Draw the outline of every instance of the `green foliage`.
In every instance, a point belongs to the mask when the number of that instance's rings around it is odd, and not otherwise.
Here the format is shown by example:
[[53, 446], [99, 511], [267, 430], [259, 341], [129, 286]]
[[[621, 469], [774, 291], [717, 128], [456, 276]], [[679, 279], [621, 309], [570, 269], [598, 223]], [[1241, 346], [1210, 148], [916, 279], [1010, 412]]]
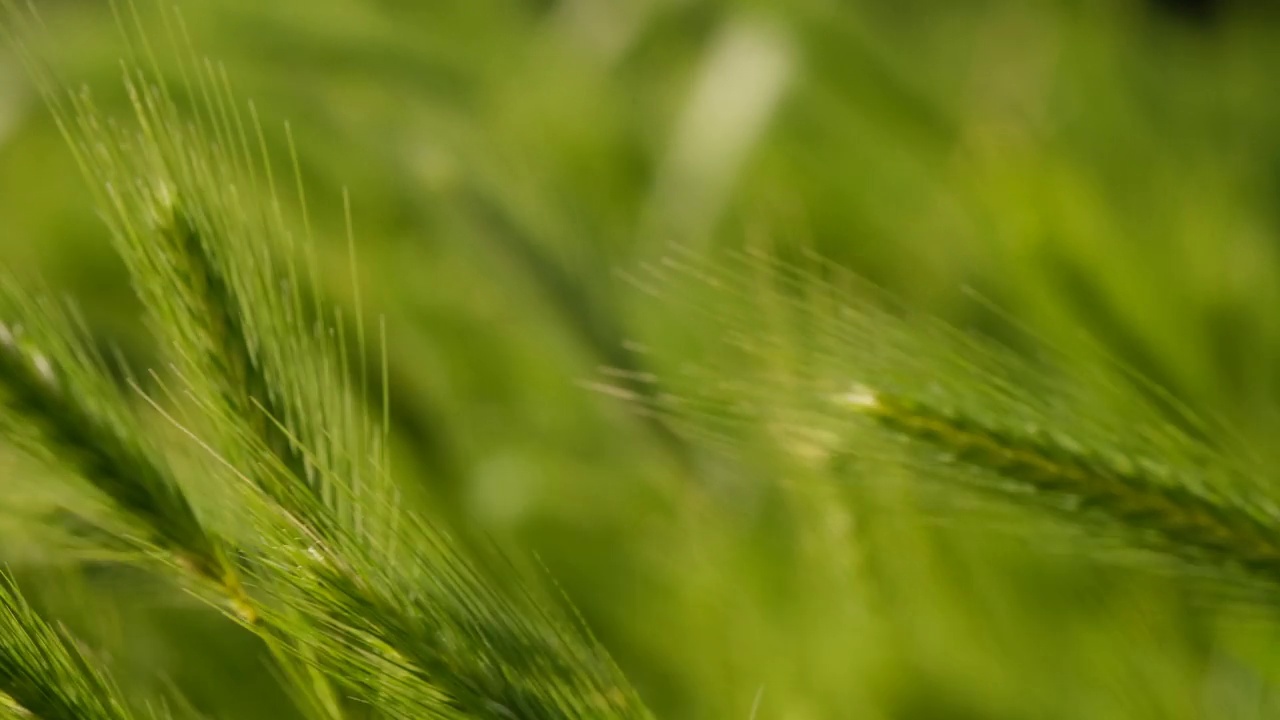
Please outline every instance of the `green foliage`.
[[[1273, 294], [1267, 166], [1275, 107], [1264, 66], [1274, 21], [1241, 11], [1209, 29], [1179, 25], [1131, 3], [858, 6], [838, 3], [407, 3], [185, 1], [180, 9], [42, 6], [47, 32], [18, 10], [5, 17], [49, 114], [14, 101], [12, 126], [0, 112], [0, 212], [13, 221], [0, 315], [0, 421], [5, 437], [4, 559], [18, 566], [37, 614], [6, 581], [5, 713], [45, 718], [88, 717], [153, 705], [174, 716], [363, 718], [764, 717], [1263, 717], [1275, 710], [1274, 597], [1280, 546], [1274, 482], [1273, 326], [1262, 309]], [[84, 320], [26, 279], [33, 261], [76, 290]], [[735, 251], [742, 233], [777, 246]], [[996, 303], [956, 293], [969, 282]]]

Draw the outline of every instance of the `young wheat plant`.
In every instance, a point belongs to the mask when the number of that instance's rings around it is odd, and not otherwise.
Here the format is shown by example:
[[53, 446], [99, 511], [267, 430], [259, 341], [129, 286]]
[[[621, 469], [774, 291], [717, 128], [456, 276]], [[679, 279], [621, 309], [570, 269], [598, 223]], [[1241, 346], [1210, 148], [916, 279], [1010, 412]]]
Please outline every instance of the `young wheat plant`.
[[873, 461], [853, 482], [872, 483], [887, 464], [910, 467], [914, 476], [930, 479], [927, 494], [998, 496], [1007, 507], [1022, 508], [1088, 538], [1105, 558], [1116, 548], [1131, 548], [1225, 583], [1273, 592], [1280, 579], [1280, 514], [1265, 472], [1239, 453], [1196, 439], [1205, 429], [1171, 403], [1159, 410], [1130, 379], [1110, 370], [1074, 383], [929, 318], [904, 317], [872, 288], [818, 258], [786, 263], [771, 252], [752, 250], [706, 260], [675, 249], [659, 261], [647, 265], [632, 278], [648, 294], [685, 313], [692, 306], [718, 331], [695, 338], [688, 352], [703, 359], [695, 365], [682, 361], [653, 379], [666, 385], [640, 395], [605, 378], [597, 387], [632, 401], [642, 413], [659, 417], [690, 436], [731, 449], [761, 430], [787, 454], [834, 469]]
[[[551, 607], [534, 592], [498, 590], [447, 536], [399, 495], [387, 458], [387, 430], [372, 408], [387, 399], [362, 396], [373, 370], [350, 359], [347, 324], [319, 298], [301, 290], [320, 285], [276, 188], [262, 130], [251, 105], [247, 120], [220, 69], [192, 54], [179, 18], [168, 16], [175, 47], [165, 56], [143, 35], [132, 35], [136, 59], [125, 64], [124, 80], [135, 114], [126, 121], [97, 110], [87, 93], [66, 93], [31, 59], [42, 90], [99, 203], [114, 245], [126, 265], [169, 370], [152, 374], [161, 392], [147, 403], [181, 430], [204, 461], [184, 466], [166, 459], [176, 449], [153, 446], [134, 405], [114, 384], [74, 327], [45, 303], [14, 289], [4, 310], [11, 327], [0, 340], [0, 380], [5, 418], [20, 444], [96, 491], [124, 528], [123, 537], [154, 567], [214, 602], [267, 645], [304, 713], [338, 719], [365, 707], [393, 717], [478, 718], [642, 718], [649, 714], [616, 666], [570, 614]], [[57, 664], [35, 665], [36, 651], [18, 646], [0, 684], [15, 711], [48, 720], [123, 716], [108, 685], [84, 669], [82, 680]], [[162, 62], [175, 62], [197, 103], [183, 110], [160, 80]], [[11, 613], [11, 625], [54, 649], [56, 639], [27, 611]], [[74, 705], [44, 703], [36, 681], [104, 709], [81, 712]], [[358, 307], [353, 335], [359, 358], [369, 342]], [[137, 19], [132, 7], [119, 11], [123, 28]], [[19, 36], [26, 14], [9, 9]], [[225, 492], [209, 492], [198, 485], [220, 480]]]

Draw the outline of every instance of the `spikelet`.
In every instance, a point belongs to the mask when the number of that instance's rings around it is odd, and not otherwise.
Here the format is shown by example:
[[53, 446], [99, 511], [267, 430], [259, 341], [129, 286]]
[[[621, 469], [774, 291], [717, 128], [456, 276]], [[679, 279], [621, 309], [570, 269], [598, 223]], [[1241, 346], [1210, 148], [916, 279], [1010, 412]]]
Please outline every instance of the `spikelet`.
[[[57, 305], [27, 295], [9, 278], [1, 294], [5, 316], [22, 318], [25, 326], [0, 325], [0, 417], [8, 438], [29, 453], [78, 478], [100, 493], [126, 522], [132, 544], [184, 570], [199, 587], [223, 595], [231, 607], [244, 606], [245, 597], [234, 570], [225, 562], [223, 541], [205, 526], [176, 480], [162, 452], [148, 442], [128, 402], [114, 386], [102, 361], [92, 353], [80, 330]], [[233, 610], [244, 619], [252, 616], [245, 610]]]
[[[12, 578], [6, 573], [0, 573], [0, 712], [8, 712], [11, 717], [44, 720], [132, 720], [134, 715], [123, 700], [118, 689], [102, 669], [76, 647], [73, 641], [37, 614], [20, 594]], [[154, 716], [159, 720], [168, 714], [157, 711]]]
[[1065, 500], [1074, 511], [1102, 516], [1134, 535], [1182, 558], [1226, 566], [1235, 566], [1273, 582], [1280, 582], [1280, 522], [1241, 500], [1197, 488], [1193, 480], [1170, 477], [1168, 470], [1151, 460], [1093, 453], [1064, 437], [1033, 427], [1020, 433], [993, 426], [956, 412], [937, 408], [908, 398], [859, 386], [839, 398], [847, 408], [873, 419], [886, 429], [943, 452], [943, 461], [998, 475], [1021, 488]]

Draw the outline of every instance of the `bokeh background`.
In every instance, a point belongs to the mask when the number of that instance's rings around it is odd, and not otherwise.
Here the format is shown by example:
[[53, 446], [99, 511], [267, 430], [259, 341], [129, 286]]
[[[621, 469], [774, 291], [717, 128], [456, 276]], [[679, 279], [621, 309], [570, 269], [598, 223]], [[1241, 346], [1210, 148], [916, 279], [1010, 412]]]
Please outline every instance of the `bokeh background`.
[[[813, 249], [919, 309], [1032, 355], [1043, 342], [1086, 368], [1102, 357], [1121, 359], [1202, 414], [1220, 419], [1265, 459], [1280, 423], [1280, 11], [1265, 2], [1198, 0], [895, 0], [891, 2], [728, 0], [183, 0], [178, 6], [199, 52], [222, 62], [238, 95], [253, 102], [283, 173], [289, 170], [283, 123], [291, 126], [329, 296], [352, 307], [342, 190], [349, 188], [364, 311], [387, 320], [399, 474], [420, 487], [443, 522], [538, 557], [663, 717], [847, 718], [1267, 717], [1280, 708], [1276, 625], [1262, 607], [1246, 613], [1188, 600], [1173, 580], [989, 537], [978, 527], [867, 519], [838, 483], [802, 500], [765, 486], [737, 505], [687, 490], [708, 478], [746, 473], [763, 487], [774, 477], [746, 446], [717, 461], [585, 385], [603, 367], [635, 364], [625, 349], [648, 323], [681, 318], [626, 281], [627, 272], [676, 245], [695, 255], [754, 242]], [[155, 353], [76, 167], [19, 61], [0, 55], [0, 262], [74, 296], [98, 339], [145, 368]], [[120, 620], [98, 635], [137, 682], [179, 688], [199, 709], [218, 717], [289, 717], [287, 703], [249, 663], [254, 647], [211, 614], [134, 575], [84, 580]], [[70, 86], [87, 85], [103, 107], [125, 109], [118, 59], [124, 49], [109, 7], [99, 1], [43, 0], [36, 4], [49, 29], [35, 42]], [[1037, 337], [1009, 331], [1008, 314]]]

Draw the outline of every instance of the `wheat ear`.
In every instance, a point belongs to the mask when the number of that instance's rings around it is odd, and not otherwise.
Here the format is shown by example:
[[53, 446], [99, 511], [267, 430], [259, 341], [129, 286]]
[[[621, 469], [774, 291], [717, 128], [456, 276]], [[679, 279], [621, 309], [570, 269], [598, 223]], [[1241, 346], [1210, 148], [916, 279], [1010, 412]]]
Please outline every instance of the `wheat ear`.
[[[279, 272], [274, 257], [290, 263], [289, 229], [276, 198], [260, 129], [259, 152], [249, 152], [246, 132], [224, 81], [206, 65], [191, 89], [204, 98], [194, 122], [139, 69], [125, 70], [137, 131], [110, 124], [83, 96], [54, 110], [103, 207], [117, 250], [126, 262], [155, 331], [195, 403], [193, 436], [216, 452], [247, 491], [240, 494], [245, 517], [265, 538], [242, 568], [253, 582], [259, 632], [284, 654], [280, 665], [297, 674], [317, 669], [364, 701], [407, 717], [550, 718], [650, 717], [604, 649], [579, 627], [531, 602], [511, 600], [480, 575], [452, 540], [402, 506], [384, 457], [387, 438], [366, 418], [353, 390], [342, 382], [349, 361], [340, 320], [331, 331], [321, 306], [306, 307], [292, 263]], [[357, 311], [357, 347], [365, 340]]]
[[[198, 231], [195, 218], [174, 201], [162, 209], [157, 230], [173, 268], [169, 289], [185, 311], [185, 317], [173, 324], [173, 331], [187, 334], [189, 347], [200, 349], [196, 361], [207, 369], [203, 376], [215, 389], [227, 414], [245, 423], [251, 435], [276, 457], [280, 465], [299, 481], [307, 483], [308, 467], [304, 454], [282, 425], [290, 416], [278, 397], [258, 355], [254, 352], [253, 342], [244, 322], [243, 300], [213, 253], [205, 232]], [[279, 492], [261, 480], [270, 494], [280, 501]]]
[[[11, 717], [38, 720], [132, 720], [134, 716], [107, 675], [79, 650], [71, 639], [40, 617], [21, 596], [12, 578], [6, 573], [0, 572], [0, 712], [7, 712]], [[156, 720], [166, 715], [153, 711]]]
[[1066, 501], [1074, 511], [1092, 513], [1178, 557], [1222, 567], [1237, 567], [1272, 583], [1280, 581], [1280, 526], [1274, 518], [1248, 502], [1203, 488], [1192, 478], [1173, 478], [1155, 462], [1120, 455], [1106, 456], [1087, 451], [1066, 438], [1033, 427], [1016, 432], [900, 395], [858, 387], [840, 399], [845, 406], [873, 419], [887, 430], [945, 452], [946, 461], [994, 474], [1022, 488]]
[[406, 547], [394, 565], [369, 552], [361, 538], [348, 538], [344, 548], [327, 547], [322, 541], [287, 558], [287, 570], [264, 578], [263, 588], [277, 600], [268, 605], [285, 613], [267, 618], [306, 642], [325, 671], [348, 680], [351, 688], [364, 697], [377, 697], [392, 713], [412, 717], [468, 717], [502, 720], [514, 717], [550, 720], [600, 718], [647, 720], [652, 717], [617, 666], [588, 633], [564, 621], [527, 593], [500, 593], [433, 528], [407, 519], [416, 546]]
[[21, 296], [12, 286], [6, 288], [6, 298], [13, 314], [21, 313], [36, 334], [32, 345], [8, 327], [0, 324], [0, 397], [5, 412], [6, 436], [37, 457], [73, 473], [109, 499], [116, 509], [141, 529], [146, 541], [206, 586], [211, 584], [237, 608], [244, 608], [244, 592], [222, 553], [223, 544], [206, 529], [160, 455], [144, 443], [123, 397], [113, 391], [103, 368], [93, 360], [71, 325], [47, 307]]

